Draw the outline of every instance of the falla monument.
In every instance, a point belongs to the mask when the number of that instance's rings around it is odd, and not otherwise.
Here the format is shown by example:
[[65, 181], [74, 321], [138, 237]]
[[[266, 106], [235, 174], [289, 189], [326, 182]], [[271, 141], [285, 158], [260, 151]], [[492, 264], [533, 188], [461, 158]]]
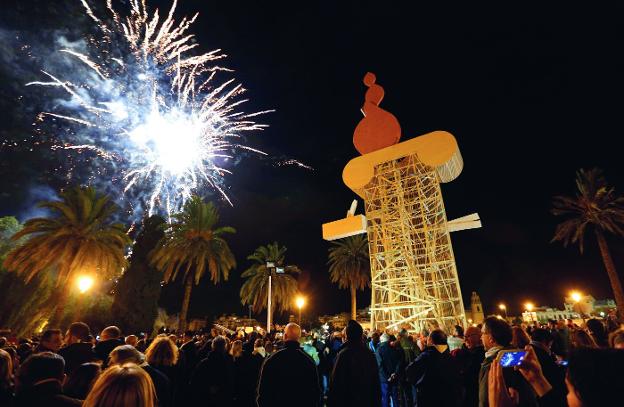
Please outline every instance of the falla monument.
[[353, 203], [345, 218], [322, 225], [323, 239], [333, 240], [363, 233], [367, 234], [369, 247], [372, 293], [370, 310], [372, 328], [382, 330], [398, 330], [404, 328], [411, 332], [441, 328], [450, 333], [455, 324], [466, 325], [466, 316], [450, 236], [451, 232], [482, 227], [477, 213], [448, 222], [440, 185], [453, 181], [463, 170], [463, 160], [455, 137], [447, 131], [435, 131], [400, 142], [402, 129], [395, 116], [379, 106], [384, 96], [384, 89], [377, 83], [374, 73], [367, 73], [363, 79], [367, 89], [362, 109], [363, 117], [354, 131], [353, 142], [356, 149], [361, 155], [348, 162], [343, 171], [343, 182], [364, 201], [365, 214], [356, 215], [357, 199]]

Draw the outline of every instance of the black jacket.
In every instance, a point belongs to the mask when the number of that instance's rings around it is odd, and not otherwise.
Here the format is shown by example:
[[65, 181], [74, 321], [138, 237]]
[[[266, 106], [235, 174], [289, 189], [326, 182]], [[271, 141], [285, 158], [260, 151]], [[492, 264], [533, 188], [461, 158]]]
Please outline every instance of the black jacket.
[[158, 402], [158, 407], [168, 407], [172, 405], [172, 390], [170, 381], [168, 377], [163, 373], [157, 369], [147, 364], [140, 365], [148, 374], [152, 380], [154, 385]]
[[378, 366], [380, 383], [386, 383], [392, 374], [400, 374], [399, 370], [403, 355], [402, 349], [400, 352], [396, 349], [392, 347], [389, 341], [380, 343], [375, 353]]
[[124, 341], [120, 339], [108, 339], [110, 340], [101, 341], [96, 344], [94, 348], [94, 352], [95, 352], [99, 360], [103, 361], [103, 368], [106, 368], [108, 366], [108, 362], [109, 356], [113, 349], [114, 349], [118, 346], [124, 345]]
[[485, 357], [485, 351], [483, 346], [479, 346], [474, 348], [469, 349], [465, 346], [452, 352], [451, 352], [458, 365], [464, 390], [464, 396], [462, 406], [467, 407], [478, 407], [479, 401], [479, 374], [482, 363]]
[[231, 356], [225, 353], [211, 352], [208, 357], [201, 361], [194, 372], [189, 385], [189, 389], [191, 401], [189, 405], [206, 406], [228, 406], [232, 404], [234, 388], [234, 368]]
[[65, 373], [69, 375], [74, 370], [82, 364], [95, 361], [99, 359], [93, 350], [91, 343], [86, 342], [82, 343], [73, 343], [59, 350], [58, 354], [64, 358], [65, 362]]
[[381, 390], [376, 359], [374, 354], [361, 342], [355, 342], [347, 341], [338, 353], [330, 379], [328, 402], [328, 406], [335, 407], [347, 406], [370, 407], [381, 407]]
[[244, 349], [243, 354], [234, 361], [235, 375], [235, 395], [236, 401], [235, 405], [238, 407], [256, 407], [255, 399], [256, 395], [256, 390], [261, 369], [264, 359], [261, 355], [252, 353], [253, 350]]
[[426, 348], [406, 369], [407, 380], [415, 386], [417, 392], [415, 405], [420, 407], [425, 406], [454, 407], [461, 405], [462, 388], [459, 370], [455, 361], [450, 355], [448, 348], [443, 352], [439, 352], [435, 347], [431, 346]]
[[551, 405], [556, 405], [564, 407], [567, 406], [566, 396], [567, 392], [565, 381], [565, 370], [556, 364], [554, 356], [547, 350], [542, 347], [542, 345], [532, 342], [531, 345], [534, 350], [542, 369], [543, 375], [553, 388], [549, 396], [551, 400]]
[[21, 390], [14, 400], [13, 407], [37, 407], [41, 406], [50, 407], [79, 407], [82, 405], [82, 401], [68, 397], [62, 394], [62, 388], [59, 381], [54, 380], [35, 385]]
[[257, 393], [257, 401], [258, 407], [270, 407], [292, 405], [300, 407], [318, 407], [320, 402], [320, 389], [317, 368], [311, 357], [304, 352], [297, 341], [287, 341], [284, 348], [265, 359], [260, 375]]

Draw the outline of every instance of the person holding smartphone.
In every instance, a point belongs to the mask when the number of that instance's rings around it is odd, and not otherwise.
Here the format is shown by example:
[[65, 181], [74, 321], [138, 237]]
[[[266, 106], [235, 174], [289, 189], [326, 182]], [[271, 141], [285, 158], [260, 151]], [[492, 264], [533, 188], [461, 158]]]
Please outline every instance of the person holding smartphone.
[[[486, 353], [479, 374], [479, 407], [489, 407], [488, 394], [488, 376], [492, 365], [501, 361], [497, 359], [499, 352], [511, 349], [512, 331], [511, 326], [504, 320], [493, 316], [485, 319], [483, 323], [482, 332], [482, 340]], [[535, 396], [529, 385], [518, 372], [511, 368], [502, 368], [505, 380], [509, 387], [513, 388], [520, 406], [537, 406]]]

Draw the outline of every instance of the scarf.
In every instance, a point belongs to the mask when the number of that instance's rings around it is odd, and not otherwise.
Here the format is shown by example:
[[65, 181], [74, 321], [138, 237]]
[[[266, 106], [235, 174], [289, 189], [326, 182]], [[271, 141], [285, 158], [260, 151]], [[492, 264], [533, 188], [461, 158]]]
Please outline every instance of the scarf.
[[490, 358], [496, 355], [499, 351], [503, 349], [503, 347], [501, 346], [494, 346], [486, 351], [485, 354], [485, 359]]

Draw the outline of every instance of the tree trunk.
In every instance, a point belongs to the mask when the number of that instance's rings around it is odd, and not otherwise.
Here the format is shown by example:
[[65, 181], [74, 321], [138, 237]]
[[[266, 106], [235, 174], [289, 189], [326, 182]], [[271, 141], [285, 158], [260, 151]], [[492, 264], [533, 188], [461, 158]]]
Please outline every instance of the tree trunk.
[[186, 281], [182, 307], [179, 318], [178, 330], [178, 334], [184, 333], [186, 331], [187, 323], [187, 317], [190, 301], [191, 294], [193, 283], [193, 279], [190, 273]]
[[351, 303], [351, 318], [352, 320], [356, 320], [357, 315], [356, 298], [356, 289], [354, 285], [350, 285]]
[[624, 291], [611, 256], [607, 243], [602, 231], [598, 230], [595, 231], [604, 264], [609, 278], [614, 295], [617, 308], [617, 313], [619, 321], [624, 321]]
[[51, 308], [53, 307], [53, 313], [47, 325], [48, 327], [53, 328], [59, 328], [63, 330], [64, 327], [61, 326], [62, 320], [65, 312], [65, 308], [69, 294], [66, 287], [61, 286], [58, 291], [58, 296], [51, 296], [49, 301], [53, 302], [54, 304]]

